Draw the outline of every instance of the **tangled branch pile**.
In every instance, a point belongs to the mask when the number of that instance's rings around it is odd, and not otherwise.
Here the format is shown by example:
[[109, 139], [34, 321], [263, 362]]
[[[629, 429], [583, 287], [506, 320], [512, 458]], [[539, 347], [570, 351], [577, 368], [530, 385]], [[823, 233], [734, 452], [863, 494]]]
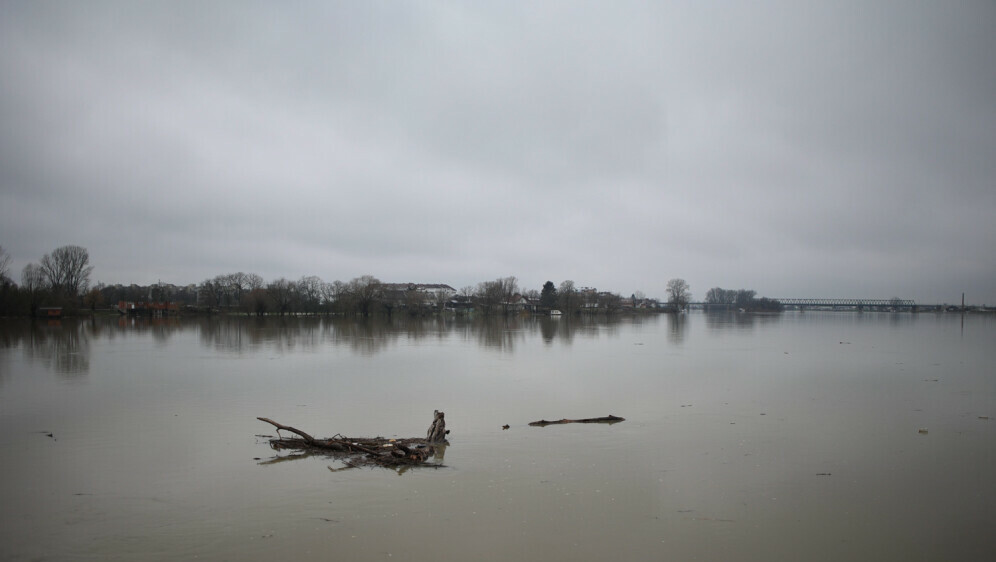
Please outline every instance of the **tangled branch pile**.
[[[258, 417], [259, 420], [271, 424], [277, 428], [278, 437], [270, 439], [269, 443], [272, 449], [279, 451], [288, 449], [322, 453], [334, 457], [350, 468], [368, 465], [378, 465], [393, 468], [400, 468], [421, 464], [435, 456], [441, 459], [446, 443], [444, 439], [446, 433], [443, 413], [437, 411], [427, 439], [418, 438], [390, 439], [380, 437], [372, 438], [350, 438], [337, 434], [331, 438], [317, 439], [299, 429], [276, 422], [268, 418]], [[284, 437], [279, 434], [281, 430], [293, 433], [300, 437]]]

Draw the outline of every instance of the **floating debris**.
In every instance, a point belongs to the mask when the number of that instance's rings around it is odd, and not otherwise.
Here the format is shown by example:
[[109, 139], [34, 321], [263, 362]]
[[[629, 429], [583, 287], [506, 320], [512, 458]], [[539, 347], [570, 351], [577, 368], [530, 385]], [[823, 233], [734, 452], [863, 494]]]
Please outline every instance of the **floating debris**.
[[595, 418], [573, 419], [563, 419], [555, 421], [541, 420], [529, 423], [530, 426], [543, 426], [557, 424], [580, 423], [601, 423], [614, 424], [625, 420], [625, 418], [615, 416], [610, 414], [609, 416]]
[[921, 428], [917, 430], [919, 434], [928, 434], [928, 429], [924, 428]]
[[[267, 418], [260, 417], [256, 418], [277, 427], [278, 437], [269, 441], [270, 447], [275, 450], [294, 449], [309, 452], [317, 452], [334, 457], [350, 468], [355, 468], [361, 465], [378, 465], [393, 468], [402, 468], [425, 463], [428, 459], [435, 457], [438, 461], [442, 459], [447, 442], [432, 440], [437, 435], [443, 436], [450, 431], [445, 429], [442, 412], [435, 411], [433, 423], [429, 430], [430, 438], [386, 439], [381, 437], [373, 438], [348, 438], [338, 434], [328, 439], [317, 439], [306, 433], [293, 427], [284, 425]], [[297, 434], [298, 438], [285, 438], [280, 435], [281, 430]], [[432, 463], [423, 465], [437, 468], [444, 465]], [[333, 472], [341, 470], [328, 467]]]

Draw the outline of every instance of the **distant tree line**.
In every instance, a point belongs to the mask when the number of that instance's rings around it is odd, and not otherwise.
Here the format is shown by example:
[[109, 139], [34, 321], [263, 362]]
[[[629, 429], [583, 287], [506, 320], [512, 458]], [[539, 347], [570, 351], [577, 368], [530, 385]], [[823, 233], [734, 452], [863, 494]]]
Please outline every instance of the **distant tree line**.
[[[304, 276], [297, 280], [282, 278], [267, 282], [259, 274], [240, 272], [223, 274], [186, 286], [159, 283], [152, 285], [90, 285], [91, 266], [87, 249], [68, 244], [23, 267], [20, 286], [10, 278], [10, 255], [0, 246], [0, 315], [33, 315], [42, 307], [61, 306], [70, 314], [84, 308], [92, 310], [114, 306], [121, 302], [168, 302], [194, 311], [239, 313], [248, 315], [327, 314], [396, 314], [423, 315], [436, 313], [445, 309], [472, 310], [487, 316], [512, 315], [525, 310], [546, 313], [556, 310], [566, 314], [614, 314], [625, 309], [682, 310], [691, 302], [690, 287], [685, 280], [677, 278], [667, 281], [665, 302], [647, 299], [639, 291], [626, 300], [616, 293], [577, 286], [573, 280], [562, 281], [559, 286], [548, 280], [539, 291], [521, 289], [515, 276], [503, 277], [455, 290], [425, 290], [422, 286], [384, 283], [369, 274], [344, 282], [339, 280], [327, 282], [316, 276]], [[725, 304], [748, 310], [781, 310], [778, 301], [757, 297], [753, 290], [728, 290], [716, 287], [706, 292], [705, 303]]]
[[763, 297], [758, 298], [754, 290], [745, 289], [729, 290], [717, 287], [708, 290], [705, 297], [706, 304], [721, 304], [749, 311], [780, 311], [784, 308], [779, 301]]

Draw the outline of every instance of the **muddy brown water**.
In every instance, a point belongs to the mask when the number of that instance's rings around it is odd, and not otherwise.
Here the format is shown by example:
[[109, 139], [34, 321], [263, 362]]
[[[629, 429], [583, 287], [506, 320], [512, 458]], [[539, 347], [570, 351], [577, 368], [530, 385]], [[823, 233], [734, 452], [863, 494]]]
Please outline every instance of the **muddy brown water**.
[[[461, 318], [372, 320], [306, 318], [138, 320], [116, 318], [48, 323], [0, 320], [0, 560], [606, 560], [984, 560], [996, 550], [996, 318], [947, 314], [794, 312], [771, 316], [695, 313], [573, 322], [570, 318], [484, 321]], [[261, 415], [319, 436], [423, 436], [435, 409], [443, 410], [452, 433], [439, 468], [396, 471], [366, 468], [330, 472], [334, 459], [271, 451], [265, 438], [274, 428], [255, 419]], [[528, 426], [534, 420], [606, 416], [626, 417], [625, 423]]]

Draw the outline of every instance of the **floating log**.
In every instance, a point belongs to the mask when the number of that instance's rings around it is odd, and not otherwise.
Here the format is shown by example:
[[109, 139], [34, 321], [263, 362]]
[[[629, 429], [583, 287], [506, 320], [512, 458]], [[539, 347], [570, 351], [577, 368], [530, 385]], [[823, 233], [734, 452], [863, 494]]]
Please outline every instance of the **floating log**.
[[625, 420], [625, 418], [615, 416], [610, 414], [610, 415], [604, 417], [577, 419], [562, 419], [555, 421], [541, 420], [532, 422], [527, 425], [541, 427], [556, 424], [581, 423], [601, 423], [614, 424]]

